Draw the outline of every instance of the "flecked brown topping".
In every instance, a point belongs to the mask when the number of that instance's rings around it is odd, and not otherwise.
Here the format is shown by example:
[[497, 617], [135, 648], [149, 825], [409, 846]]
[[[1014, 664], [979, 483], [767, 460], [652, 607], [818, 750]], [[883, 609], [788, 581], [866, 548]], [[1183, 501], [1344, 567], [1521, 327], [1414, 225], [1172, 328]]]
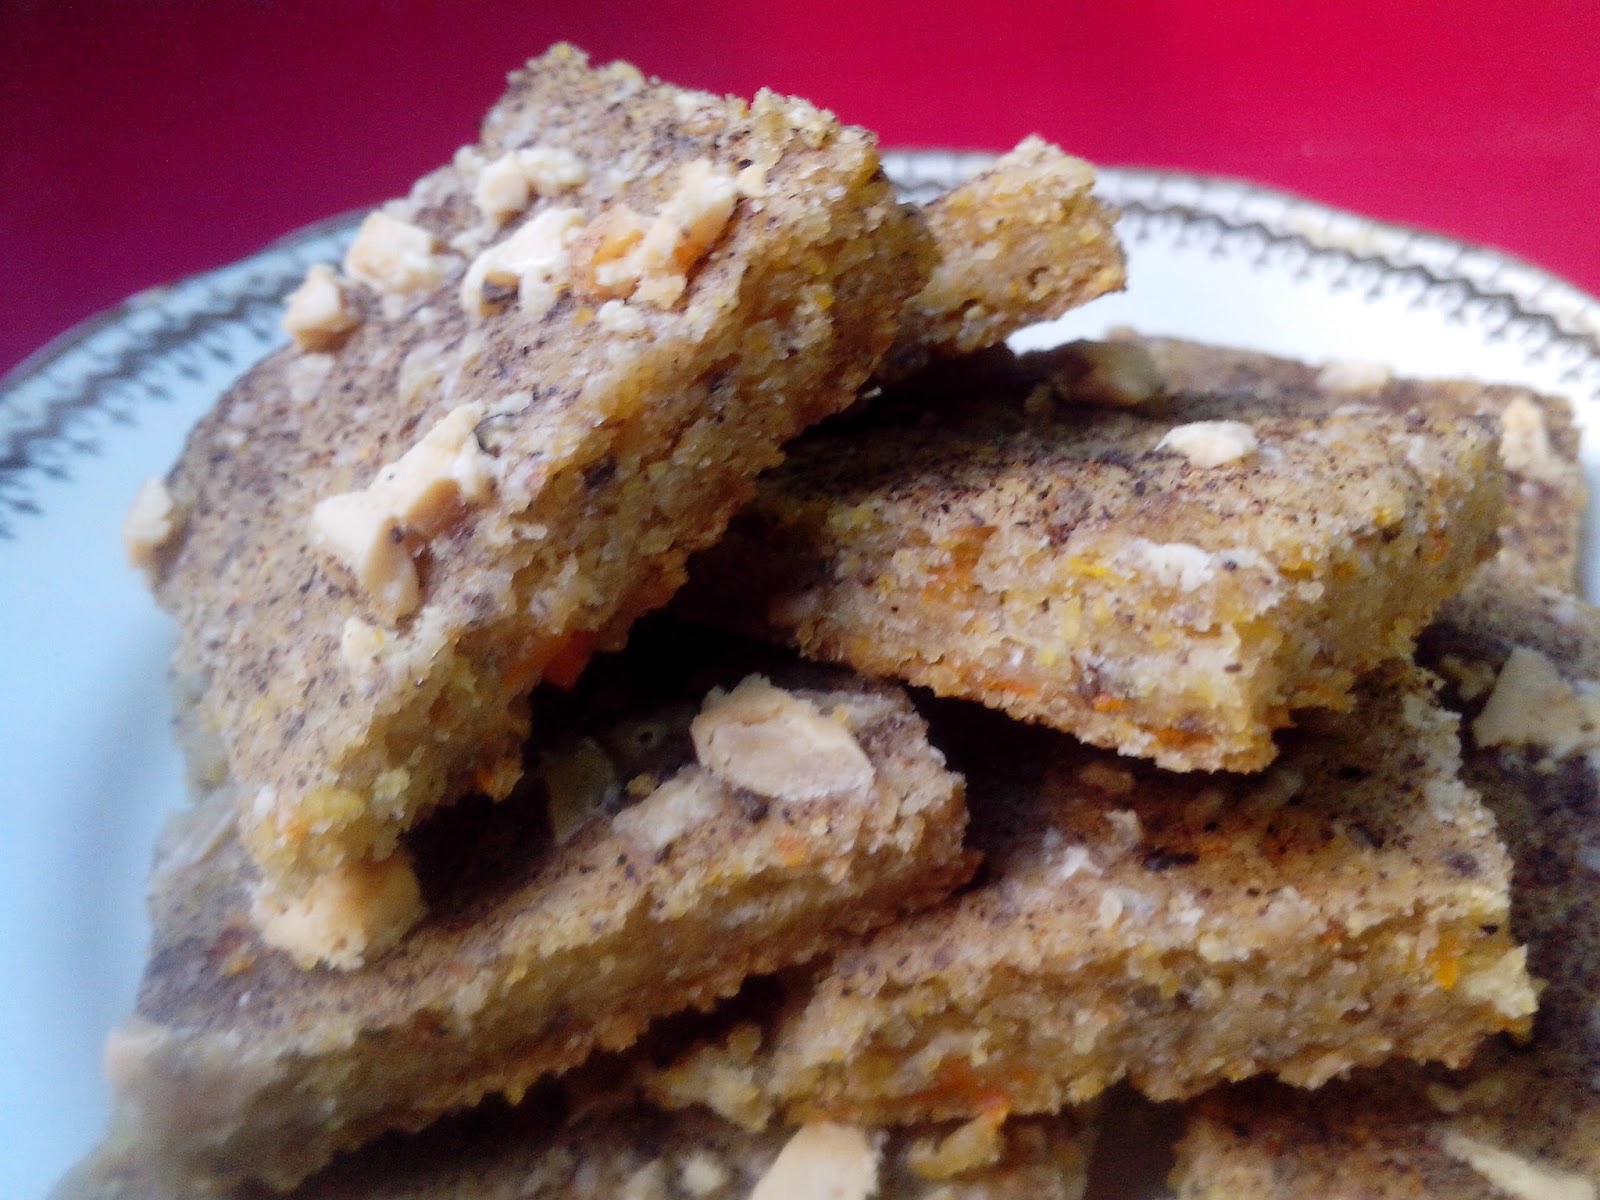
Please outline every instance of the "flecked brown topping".
[[[1182, 1144], [1175, 1181], [1186, 1198], [1376, 1200], [1421, 1196], [1468, 1200], [1590, 1200], [1600, 1192], [1600, 1029], [1594, 1017], [1600, 991], [1600, 777], [1600, 726], [1563, 720], [1564, 705], [1600, 689], [1600, 610], [1504, 573], [1481, 581], [1469, 598], [1455, 604], [1424, 639], [1424, 656], [1457, 682], [1447, 694], [1464, 715], [1466, 775], [1492, 808], [1514, 859], [1512, 934], [1528, 942], [1530, 970], [1545, 983], [1531, 1041], [1495, 1043], [1460, 1074], [1391, 1069], [1307, 1097], [1266, 1089], [1221, 1094], [1198, 1107]], [[1535, 652], [1554, 667], [1559, 683], [1529, 714], [1535, 734], [1526, 744], [1478, 745], [1473, 730], [1487, 702], [1480, 669], [1499, 673], [1517, 649]]]
[[[629, 1045], [651, 1019], [728, 996], [749, 974], [770, 972], [940, 897], [970, 873], [961, 785], [926, 740], [924, 724], [898, 691], [805, 667], [772, 674], [836, 723], [865, 754], [872, 775], [864, 785], [818, 795], [764, 794], [735, 784], [699, 763], [688, 732], [707, 686], [734, 683], [752, 666], [749, 656], [698, 661], [705, 640], [669, 630], [591, 671], [575, 696], [540, 696], [541, 736], [528, 747], [529, 774], [515, 795], [496, 804], [480, 799], [457, 805], [418, 833], [417, 861], [432, 911], [396, 951], [361, 970], [304, 970], [263, 944], [248, 920], [251, 869], [230, 825], [227, 794], [208, 799], [174, 822], [158, 864], [152, 904], [155, 943], [134, 1018], [113, 1037], [108, 1060], [120, 1094], [119, 1136], [159, 1175], [195, 1186], [253, 1177], [287, 1187], [343, 1149], [390, 1129], [413, 1129], [495, 1092], [517, 1097], [537, 1078], [575, 1066], [594, 1049]], [[574, 754], [604, 763], [586, 816], [552, 833], [554, 791], [571, 779]]]
[[1124, 1076], [1153, 1098], [1187, 1097], [1221, 1081], [1267, 1072], [1306, 1086], [1393, 1056], [1462, 1062], [1487, 1033], [1524, 1026], [1534, 1000], [1519, 951], [1507, 933], [1508, 863], [1487, 810], [1460, 781], [1454, 719], [1436, 705], [1427, 676], [1394, 664], [1364, 679], [1353, 714], [1316, 714], [1286, 739], [1282, 757], [1260, 776], [1173, 775], [968, 706], [950, 706], [934, 719], [935, 736], [970, 782], [971, 838], [986, 856], [979, 884], [948, 902], [884, 930], [818, 968], [771, 1021], [739, 1026], [651, 1078], [652, 1095], [671, 1106], [700, 1102], [757, 1127], [770, 1116], [900, 1122], [1000, 1111], [1045, 1112], [1091, 1097]]
[[1571, 589], [1575, 582], [1586, 486], [1578, 457], [1580, 437], [1570, 403], [1563, 397], [1512, 386], [1461, 380], [1413, 380], [1376, 372], [1365, 382], [1357, 372], [1341, 372], [1338, 364], [1316, 366], [1273, 356], [1170, 339], [1133, 339], [1133, 344], [1145, 347], [1173, 389], [1274, 396], [1306, 406], [1306, 411], [1323, 411], [1346, 404], [1368, 404], [1399, 414], [1426, 407], [1490, 415], [1500, 429], [1501, 458], [1507, 477], [1507, 503], [1497, 567], [1522, 570], [1542, 585]]
[[861, 419], [805, 437], [697, 568], [684, 610], [787, 642], [806, 654], [981, 702], [1177, 770], [1258, 770], [1273, 758], [1272, 734], [1300, 708], [1345, 706], [1355, 676], [1382, 660], [1409, 655], [1417, 630], [1493, 548], [1503, 498], [1490, 418], [1422, 402], [1402, 413], [1369, 406], [1309, 406], [1303, 394], [1179, 388], [1144, 406], [1124, 410], [1076, 403], [1051, 381], [1065, 372], [1060, 353], [1014, 358], [1004, 351], [932, 368]]
[[[481, 141], [383, 211], [378, 250], [347, 262], [338, 301], [357, 324], [272, 356], [226, 395], [196, 429], [168, 484], [183, 529], [161, 551], [157, 595], [181, 622], [177, 670], [202, 687], [203, 722], [222, 738], [240, 792], [245, 841], [270, 876], [291, 892], [339, 862], [389, 854], [402, 831], [438, 803], [482, 786], [501, 794], [514, 782], [527, 693], [539, 680], [571, 681], [593, 649], [616, 645], [633, 619], [672, 595], [688, 553], [711, 542], [788, 436], [849, 402], [894, 335], [902, 302], [925, 282], [931, 254], [922, 223], [891, 196], [870, 135], [800, 101], [763, 93], [751, 104], [649, 83], [624, 63], [591, 70], [578, 52], [561, 46], [517, 73], [484, 124]], [[474, 415], [459, 502], [430, 510], [426, 525], [395, 527], [420, 582], [417, 608], [408, 612], [354, 582], [312, 528], [318, 502], [362, 490], [461, 408]], [[482, 257], [564, 209], [584, 230], [550, 281], [538, 256], [464, 289]], [[480, 196], [486, 173], [526, 149], [540, 188], [499, 225]], [[604, 273], [657, 217], [676, 251], [633, 292]], [[692, 211], [676, 229], [669, 214], [705, 195], [733, 197], [725, 225]]]

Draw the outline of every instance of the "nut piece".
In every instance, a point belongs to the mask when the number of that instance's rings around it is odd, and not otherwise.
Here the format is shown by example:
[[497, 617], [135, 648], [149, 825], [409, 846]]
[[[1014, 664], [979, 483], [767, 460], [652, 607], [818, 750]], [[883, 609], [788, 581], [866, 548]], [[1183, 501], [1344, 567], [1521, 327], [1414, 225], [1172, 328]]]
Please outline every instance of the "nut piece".
[[730, 784], [785, 801], [808, 801], [832, 794], [865, 791], [873, 787], [875, 772], [860, 744], [843, 724], [824, 715], [815, 704], [777, 688], [762, 676], [750, 676], [728, 694], [713, 694], [691, 725], [691, 735], [699, 762]]
[[486, 316], [497, 309], [487, 292], [489, 284], [502, 289], [516, 289], [519, 305], [533, 318], [541, 317], [553, 306], [571, 277], [571, 246], [584, 227], [581, 209], [556, 207], [534, 216], [507, 238], [483, 251], [470, 265], [462, 281], [459, 295], [463, 308], [471, 315]]
[[1146, 348], [1139, 345], [1121, 342], [1076, 341], [1063, 348], [1064, 365], [1051, 380], [1063, 397], [1075, 402], [1114, 408], [1134, 408], [1148, 403], [1165, 391], [1164, 379]]
[[1240, 421], [1219, 420], [1195, 422], [1173, 427], [1157, 443], [1156, 450], [1172, 450], [1184, 456], [1193, 466], [1205, 469], [1226, 465], [1252, 454], [1258, 448], [1258, 440], [1252, 427]]
[[394, 624], [409, 615], [418, 607], [421, 598], [419, 577], [405, 541], [405, 532], [398, 518], [384, 505], [383, 498], [362, 490], [326, 498], [314, 507], [311, 520], [314, 537], [320, 548], [348, 572], [367, 597], [372, 609], [383, 619]]
[[654, 790], [647, 798], [617, 814], [613, 821], [613, 830], [618, 836], [650, 857], [656, 856], [694, 829], [711, 821], [727, 809], [727, 802], [720, 789], [707, 785], [704, 780], [692, 778], [673, 778]]
[[1001, 1128], [1006, 1114], [1004, 1107], [997, 1107], [963, 1124], [942, 1138], [931, 1136], [917, 1139], [907, 1150], [907, 1164], [915, 1174], [927, 1180], [944, 1181], [999, 1161], [1005, 1150], [1005, 1139]]
[[1580, 747], [1594, 745], [1598, 739], [1593, 700], [1588, 703], [1562, 678], [1553, 662], [1538, 650], [1515, 645], [1501, 669], [1488, 700], [1471, 727], [1478, 746], [1528, 745], [1545, 751], [1557, 759]]
[[366, 491], [382, 495], [392, 513], [412, 532], [424, 538], [434, 537], [455, 521], [465, 508], [480, 504], [490, 496], [493, 485], [488, 456], [479, 448], [473, 433], [484, 415], [480, 404], [466, 404], [452, 410], [398, 460], [382, 469]]
[[1598, 1194], [1595, 1182], [1581, 1176], [1532, 1160], [1472, 1137], [1457, 1129], [1445, 1129], [1439, 1133], [1438, 1142], [1445, 1154], [1470, 1168], [1489, 1182], [1494, 1189], [1518, 1200], [1596, 1200]]
[[565, 753], [553, 756], [543, 764], [542, 774], [547, 794], [548, 812], [556, 845], [565, 845], [579, 830], [603, 814], [620, 797], [621, 785], [612, 762], [594, 739], [585, 737]]
[[164, 480], [152, 477], [141, 484], [122, 524], [121, 535], [127, 560], [152, 580], [159, 566], [164, 549], [182, 528], [186, 515], [176, 504]]
[[1542, 410], [1526, 396], [1517, 396], [1506, 405], [1501, 414], [1502, 431], [1499, 447], [1502, 462], [1508, 470], [1539, 480], [1559, 481], [1563, 473], [1562, 464], [1553, 453]]
[[1319, 373], [1316, 380], [1317, 386], [1326, 392], [1341, 393], [1356, 393], [1376, 390], [1386, 385], [1392, 378], [1392, 371], [1383, 364], [1361, 360], [1335, 360], [1326, 364]]
[[739, 196], [739, 188], [734, 175], [702, 158], [681, 167], [677, 187], [652, 222], [624, 206], [615, 207], [597, 219], [583, 243], [581, 254], [584, 291], [598, 299], [634, 299], [660, 309], [671, 308], [686, 288], [689, 277], [721, 236], [730, 221]]
[[496, 225], [502, 224], [527, 207], [534, 196], [548, 196], [583, 185], [589, 177], [588, 168], [569, 151], [550, 147], [532, 147], [508, 152], [481, 167], [469, 160], [457, 166], [466, 173], [476, 168], [477, 177], [474, 187], [474, 201], [486, 220]]
[[751, 1192], [749, 1200], [866, 1200], [877, 1190], [881, 1142], [857, 1127], [824, 1122], [805, 1125], [792, 1136]]
[[442, 264], [434, 254], [434, 237], [428, 231], [380, 211], [374, 211], [364, 220], [345, 256], [344, 269], [347, 276], [370, 286], [379, 292], [405, 293], [421, 290], [437, 285], [443, 273]]
[[336, 347], [344, 338], [346, 334], [360, 323], [360, 314], [349, 305], [339, 279], [332, 267], [325, 263], [317, 263], [310, 268], [303, 283], [287, 297], [282, 325], [302, 350], [323, 351]]
[[731, 1182], [731, 1172], [719, 1159], [704, 1149], [695, 1149], [685, 1156], [680, 1165], [679, 1178], [681, 1188], [697, 1200], [706, 1200], [723, 1192]]
[[452, 410], [397, 461], [383, 468], [367, 489], [328, 497], [314, 507], [311, 520], [316, 543], [347, 571], [366, 594], [375, 612], [392, 624], [411, 614], [421, 602], [420, 582], [412, 556], [422, 541], [433, 538], [490, 495], [493, 485], [487, 457], [479, 447], [473, 433], [482, 416], [481, 406], [472, 403]]
[[341, 969], [353, 968], [393, 946], [424, 913], [419, 883], [409, 860], [402, 851], [379, 862], [363, 860], [347, 862], [316, 878], [302, 895], [288, 896], [265, 890], [256, 893], [252, 907], [252, 921], [265, 942], [291, 955], [304, 970], [322, 962]]

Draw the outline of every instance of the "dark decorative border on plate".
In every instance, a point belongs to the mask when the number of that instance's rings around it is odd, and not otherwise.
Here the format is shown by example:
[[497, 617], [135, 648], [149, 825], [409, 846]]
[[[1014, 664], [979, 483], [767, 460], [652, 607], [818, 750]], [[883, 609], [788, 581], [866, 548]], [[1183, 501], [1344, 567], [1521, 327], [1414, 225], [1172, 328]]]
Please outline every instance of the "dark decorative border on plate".
[[15, 517], [40, 513], [34, 486], [39, 479], [69, 480], [74, 458], [99, 453], [108, 430], [136, 424], [141, 406], [173, 402], [175, 388], [209, 385], [219, 390], [283, 339], [277, 323], [284, 295], [300, 281], [311, 263], [339, 257], [360, 216], [346, 215], [313, 225], [240, 262], [141, 293], [61, 335], [0, 379], [0, 541], [12, 537]]
[[[1550, 274], [1500, 253], [1422, 232], [1379, 223], [1251, 184], [1148, 170], [1107, 168], [1100, 171], [1100, 192], [1124, 212], [1119, 230], [1130, 246], [1160, 240], [1176, 247], [1207, 246], [1219, 257], [1243, 256], [1256, 269], [1279, 268], [1306, 280], [1318, 274], [1331, 290], [1360, 289], [1373, 298], [1403, 297], [1411, 307], [1435, 309], [1451, 320], [1479, 327], [1490, 342], [1514, 341], [1530, 362], [1554, 361], [1563, 384], [1600, 419], [1600, 302]], [[359, 216], [349, 214], [308, 228], [245, 260], [135, 297], [53, 341], [0, 380], [0, 541], [13, 536], [15, 518], [40, 512], [34, 486], [39, 478], [69, 479], [74, 457], [99, 452], [107, 428], [135, 423], [141, 404], [171, 401], [173, 386], [206, 384], [219, 390], [282, 339], [276, 321], [281, 300], [313, 262], [338, 258]], [[987, 153], [887, 152], [885, 166], [908, 200], [929, 200], [993, 161]]]

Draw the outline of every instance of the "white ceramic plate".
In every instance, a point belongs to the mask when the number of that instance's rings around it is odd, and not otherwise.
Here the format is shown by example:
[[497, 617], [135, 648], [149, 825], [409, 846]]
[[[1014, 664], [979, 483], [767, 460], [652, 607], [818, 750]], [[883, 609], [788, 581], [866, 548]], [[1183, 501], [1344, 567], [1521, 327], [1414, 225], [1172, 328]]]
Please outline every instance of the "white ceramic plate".
[[[181, 801], [181, 768], [168, 737], [164, 666], [171, 633], [119, 551], [118, 523], [139, 481], [168, 469], [189, 426], [224, 387], [277, 342], [278, 302], [314, 261], [338, 258], [354, 218], [309, 229], [243, 262], [136, 297], [50, 346], [0, 383], [0, 1147], [0, 1197], [38, 1196], [97, 1136], [107, 1113], [97, 1049], [105, 1033], [131, 1003], [147, 933], [141, 903], [143, 877], [160, 815]], [[1307, 357], [1378, 360], [1409, 374], [1514, 381], [1570, 396], [1585, 427], [1585, 461], [1593, 476], [1600, 451], [1600, 303], [1547, 274], [1488, 251], [1370, 221], [1237, 183], [1134, 170], [1106, 170], [1101, 190], [1124, 209], [1122, 232], [1130, 256], [1130, 290], [1020, 339], [1032, 346], [1122, 325]], [[914, 198], [928, 198], [983, 165], [983, 156], [915, 152], [891, 156], [891, 171]], [[1589, 555], [1588, 593], [1600, 596], [1600, 555]]]

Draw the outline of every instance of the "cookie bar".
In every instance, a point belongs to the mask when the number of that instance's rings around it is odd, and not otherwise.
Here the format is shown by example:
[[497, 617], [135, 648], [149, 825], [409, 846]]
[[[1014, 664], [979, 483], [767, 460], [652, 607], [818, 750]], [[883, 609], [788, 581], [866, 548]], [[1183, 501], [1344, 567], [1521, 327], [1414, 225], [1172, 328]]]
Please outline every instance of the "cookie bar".
[[1214, 390], [1168, 391], [1157, 404], [1128, 408], [1060, 402], [1050, 379], [1063, 368], [1058, 354], [1012, 357], [1003, 350], [932, 368], [856, 422], [801, 439], [715, 549], [699, 560], [683, 611], [794, 645], [805, 654], [967, 698], [1175, 770], [1259, 770], [1274, 757], [1273, 735], [1301, 709], [1346, 707], [1354, 678], [1380, 661], [1409, 655], [1416, 632], [1494, 548], [1503, 492], [1490, 418], [1426, 405], [1398, 413], [1360, 404], [1307, 414], [1296, 397]]
[[[800, 664], [745, 678], [747, 656], [674, 676], [661, 662], [694, 661], [696, 639], [671, 631], [596, 664], [573, 695], [539, 693], [525, 782], [505, 801], [468, 800], [436, 815], [415, 839], [421, 890], [430, 910], [400, 946], [378, 961], [353, 970], [305, 969], [293, 956], [328, 957], [324, 929], [358, 927], [391, 896], [379, 885], [313, 892], [304, 905], [252, 920], [252, 868], [234, 832], [227, 789], [175, 819], [156, 867], [152, 904], [155, 944], [133, 1017], [108, 1040], [107, 1068], [117, 1094], [116, 1141], [174, 1187], [210, 1188], [253, 1177], [286, 1188], [330, 1158], [389, 1129], [413, 1129], [495, 1093], [518, 1097], [535, 1079], [579, 1065], [593, 1050], [626, 1047], [652, 1019], [732, 994], [746, 976], [786, 967], [942, 896], [971, 872], [961, 783], [927, 741], [925, 726], [898, 690]], [[259, 924], [290, 952], [274, 949], [256, 929]], [[653, 666], [644, 652], [666, 642]]]
[[1424, 654], [1452, 679], [1451, 699], [1463, 709], [1467, 734], [1466, 774], [1492, 807], [1515, 860], [1512, 933], [1528, 942], [1530, 969], [1545, 982], [1531, 1039], [1493, 1043], [1461, 1074], [1391, 1069], [1306, 1097], [1269, 1089], [1220, 1094], [1196, 1108], [1180, 1145], [1175, 1183], [1184, 1197], [1333, 1199], [1357, 1196], [1379, 1200], [1426, 1195], [1454, 1200], [1590, 1200], [1600, 1193], [1600, 1028], [1593, 1018], [1600, 980], [1600, 708], [1600, 612], [1569, 596], [1503, 574], [1482, 581], [1469, 601], [1456, 605], [1425, 637]]
[[933, 718], [934, 736], [969, 782], [970, 839], [986, 858], [979, 884], [836, 955], [792, 986], [776, 1016], [741, 1023], [652, 1074], [647, 1088], [665, 1106], [701, 1103], [747, 1125], [826, 1118], [879, 1124], [1053, 1110], [1090, 1099], [1123, 1077], [1156, 1100], [1191, 1096], [1214, 1084], [1264, 1073], [1313, 1087], [1357, 1067], [1399, 1057], [1462, 1063], [1488, 1033], [1526, 1028], [1536, 993], [1506, 925], [1510, 867], [1487, 809], [1460, 779], [1455, 719], [1435, 703], [1432, 680], [1410, 665], [1388, 664], [1360, 682], [1355, 712], [1310, 714], [1269, 769], [1256, 776], [1175, 774], [1084, 747], [1050, 730], [1018, 725], [975, 706], [949, 704]]
[[1115, 212], [1093, 196], [1094, 169], [1037, 137], [1029, 137], [978, 175], [921, 207], [939, 254], [931, 279], [905, 306], [900, 333], [879, 377], [901, 377], [933, 357], [963, 354], [995, 346], [1025, 326], [1057, 317], [1099, 296], [1123, 289], [1126, 280], [1124, 255], [1114, 232]]
[[[920, 1200], [941, 1194], [956, 1200], [1080, 1200], [1085, 1190], [1093, 1120], [1073, 1114], [994, 1125], [922, 1128], [888, 1133], [822, 1123], [794, 1131], [749, 1132], [704, 1113], [667, 1114], [626, 1106], [555, 1128], [538, 1110], [474, 1114], [406, 1139], [388, 1139], [329, 1168], [287, 1194], [289, 1200], [614, 1200], [808, 1200], [819, 1195], [839, 1200]], [[170, 1200], [171, 1195], [136, 1164], [100, 1159], [84, 1165], [57, 1190], [55, 1200]]]
[[400, 834], [438, 804], [475, 790], [504, 796], [516, 781], [529, 692], [540, 680], [570, 684], [595, 648], [616, 647], [633, 620], [674, 593], [689, 553], [711, 543], [788, 437], [851, 402], [896, 333], [902, 303], [925, 284], [933, 251], [920, 217], [894, 199], [870, 136], [803, 102], [763, 92], [751, 103], [650, 83], [625, 63], [592, 69], [572, 47], [558, 47], [518, 72], [483, 124], [481, 140], [364, 222], [339, 271], [318, 266], [288, 303], [285, 321], [296, 342], [249, 373], [198, 426], [167, 482], [142, 498], [130, 541], [181, 628], [176, 670], [202, 692], [203, 719], [224, 743], [239, 793], [243, 841], [287, 904], [318, 886], [342, 887], [396, 852]]

